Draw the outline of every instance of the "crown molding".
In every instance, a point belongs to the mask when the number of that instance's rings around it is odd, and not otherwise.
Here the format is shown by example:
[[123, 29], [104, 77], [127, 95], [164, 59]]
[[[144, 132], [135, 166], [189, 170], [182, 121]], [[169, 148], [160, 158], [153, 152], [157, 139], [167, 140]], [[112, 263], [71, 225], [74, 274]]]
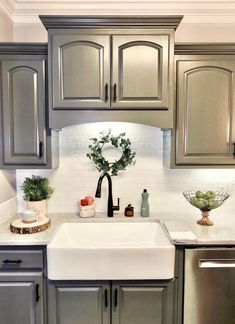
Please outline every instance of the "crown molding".
[[126, 15], [184, 15], [183, 23], [207, 23], [212, 24], [216, 23], [227, 24], [235, 24], [235, 0], [160, 0], [75, 0], [1, 0], [0, 4], [3, 9], [12, 19], [15, 24], [40, 24], [39, 15]]
[[13, 16], [15, 11], [16, 3], [17, 0], [1, 0], [0, 3], [0, 8], [7, 16], [10, 20], [13, 20]]
[[202, 43], [179, 43], [181, 44], [175, 43], [174, 48], [174, 54], [177, 55], [234, 55], [235, 53], [235, 44], [233, 43], [206, 43], [208, 44]]
[[37, 55], [47, 55], [47, 44], [45, 43], [26, 43], [18, 42], [20, 43], [13, 42], [15, 43], [9, 42], [5, 43], [1, 42], [0, 47], [0, 53], [2, 54], [11, 55], [18, 54]]
[[172, 29], [176, 29], [184, 16], [167, 15], [147, 16], [131, 16], [127, 15], [123, 16], [112, 15], [100, 16], [75, 16], [69, 15], [66, 16], [62, 15], [56, 16], [48, 15], [44, 16], [40, 15], [39, 17], [46, 29], [57, 28], [103, 28], [116, 27], [120, 28], [124, 27], [133, 28], [151, 28]]

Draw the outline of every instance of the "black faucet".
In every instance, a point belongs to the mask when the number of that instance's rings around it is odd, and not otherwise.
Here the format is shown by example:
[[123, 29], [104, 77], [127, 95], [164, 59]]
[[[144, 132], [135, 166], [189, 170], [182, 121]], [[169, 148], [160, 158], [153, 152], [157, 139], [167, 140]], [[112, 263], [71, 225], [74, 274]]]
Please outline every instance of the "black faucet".
[[101, 190], [102, 182], [105, 176], [106, 178], [107, 176], [108, 184], [108, 205], [107, 216], [109, 217], [113, 217], [113, 211], [118, 210], [120, 209], [119, 204], [119, 197], [118, 200], [118, 205], [116, 206], [113, 205], [112, 188], [112, 183], [111, 176], [106, 172], [101, 175], [98, 181], [95, 197], [98, 198], [102, 197], [101, 196]]

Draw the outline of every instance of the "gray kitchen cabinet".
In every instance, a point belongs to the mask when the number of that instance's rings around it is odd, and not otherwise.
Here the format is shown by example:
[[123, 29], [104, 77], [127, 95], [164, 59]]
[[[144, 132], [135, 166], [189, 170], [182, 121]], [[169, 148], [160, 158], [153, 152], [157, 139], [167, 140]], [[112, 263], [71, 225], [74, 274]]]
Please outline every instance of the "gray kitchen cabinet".
[[169, 79], [171, 72], [169, 65], [169, 36], [162, 34], [148, 35], [134, 34], [134, 32], [128, 35], [112, 35], [112, 30], [106, 34], [96, 34], [95, 30], [93, 35], [88, 33], [84, 34], [80, 32], [75, 35], [69, 35], [53, 34], [52, 39], [52, 59], [51, 63], [52, 101], [53, 109], [73, 109], [96, 108], [140, 108], [144, 109], [149, 108], [168, 108], [169, 101], [168, 97]]
[[110, 100], [108, 92], [108, 87], [110, 83], [110, 76], [109, 72], [110, 64], [110, 40], [108, 35], [92, 35], [88, 34], [82, 35], [60, 35], [55, 34], [52, 38], [52, 63], [51, 71], [52, 93], [53, 109], [105, 108], [109, 108]]
[[[181, 16], [124, 17], [108, 16], [104, 17], [54, 16], [39, 16], [48, 31], [49, 85], [49, 127], [62, 127], [83, 122], [106, 121], [128, 121], [158, 124], [161, 127], [173, 127], [173, 50], [174, 32], [181, 20]], [[130, 110], [136, 110], [132, 114]]]
[[177, 45], [175, 49], [176, 54], [175, 59], [176, 85], [176, 122], [175, 126], [172, 152], [175, 157], [174, 165], [179, 166], [194, 166], [198, 167], [215, 166], [235, 166], [234, 152], [235, 132], [235, 105], [234, 101], [235, 87], [234, 75], [235, 71], [235, 47], [221, 44], [203, 45], [188, 45]]
[[78, 322], [80, 324], [165, 324], [172, 324], [174, 317], [174, 279], [173, 281], [145, 282], [107, 282], [101, 283], [95, 282], [49, 282], [49, 324], [73, 324]]
[[159, 109], [168, 109], [171, 105], [170, 93], [172, 68], [171, 69], [170, 44], [169, 35], [155, 31], [155, 34], [151, 35], [142, 34], [116, 35], [112, 35], [112, 63], [112, 78], [113, 96], [111, 104], [112, 108], [139, 108], [146, 109], [150, 108]]
[[46, 74], [47, 48], [45, 45], [18, 45], [14, 44], [10, 45], [4, 44], [0, 44], [0, 60], [1, 70], [0, 74], [1, 84], [1, 99], [0, 103], [1, 113], [1, 153], [2, 158], [1, 163], [1, 168], [22, 168], [26, 167], [49, 168], [56, 167], [58, 163], [57, 150], [58, 152], [58, 133], [55, 131], [48, 131], [46, 123]]
[[174, 281], [167, 282], [151, 283], [144, 283], [142, 284], [137, 282], [133, 283], [114, 283], [113, 287], [112, 324], [173, 324], [174, 322]]
[[16, 323], [21, 324], [43, 324], [44, 322], [43, 318], [42, 295], [42, 273], [28, 273], [0, 272], [0, 324], [12, 324]]
[[32, 249], [15, 247], [16, 248], [2, 247], [0, 249], [0, 324], [45, 324], [44, 303], [43, 252], [41, 249], [37, 248]]
[[70, 283], [66, 282], [64, 283], [49, 283], [49, 288], [48, 297], [49, 301], [48, 316], [48, 320], [49, 324], [72, 324], [76, 323], [83, 324], [110, 324], [110, 286], [106, 283]]

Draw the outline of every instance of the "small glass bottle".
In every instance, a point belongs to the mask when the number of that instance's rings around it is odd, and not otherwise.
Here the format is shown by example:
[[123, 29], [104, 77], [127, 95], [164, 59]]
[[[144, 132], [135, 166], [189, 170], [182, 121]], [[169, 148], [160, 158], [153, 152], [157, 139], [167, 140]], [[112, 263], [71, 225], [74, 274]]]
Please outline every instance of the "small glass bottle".
[[131, 204], [127, 204], [129, 205], [125, 208], [125, 215], [126, 217], [130, 217], [134, 216], [134, 208]]
[[141, 210], [141, 216], [144, 217], [149, 217], [149, 201], [148, 203], [149, 193], [148, 194], [147, 189], [144, 189], [142, 194], [140, 195], [142, 195]]

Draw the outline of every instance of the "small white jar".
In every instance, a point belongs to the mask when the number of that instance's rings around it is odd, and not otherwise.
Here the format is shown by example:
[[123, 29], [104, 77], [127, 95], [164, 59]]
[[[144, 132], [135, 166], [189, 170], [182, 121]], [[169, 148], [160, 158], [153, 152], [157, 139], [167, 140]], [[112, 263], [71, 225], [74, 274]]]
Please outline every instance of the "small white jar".
[[22, 221], [25, 223], [32, 223], [36, 221], [37, 212], [33, 210], [25, 210], [22, 215]]

